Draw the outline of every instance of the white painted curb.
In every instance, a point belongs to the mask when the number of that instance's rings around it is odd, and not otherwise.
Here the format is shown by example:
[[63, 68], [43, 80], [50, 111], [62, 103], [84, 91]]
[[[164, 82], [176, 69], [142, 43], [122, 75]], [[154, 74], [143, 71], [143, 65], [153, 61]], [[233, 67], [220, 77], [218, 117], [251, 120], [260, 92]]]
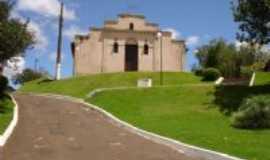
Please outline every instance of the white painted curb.
[[256, 74], [257, 73], [253, 72], [249, 85], [250, 87], [254, 86], [256, 75]]
[[19, 111], [17, 103], [12, 95], [10, 95], [11, 98], [14, 105], [13, 112], [13, 116], [12, 120], [9, 125], [7, 129], [5, 131], [3, 135], [0, 135], [0, 147], [3, 147], [6, 143], [9, 138], [12, 134], [17, 124], [18, 120], [18, 111]]
[[183, 154], [188, 156], [205, 160], [244, 160], [239, 158], [235, 157], [222, 153], [194, 146], [177, 141], [173, 139], [158, 135], [138, 128], [119, 119], [110, 113], [99, 107], [92, 104], [90, 104], [86, 102], [82, 99], [66, 96], [50, 94], [34, 94], [32, 95], [47, 97], [60, 99], [69, 100], [76, 103], [80, 103], [90, 107], [90, 108], [103, 114], [109, 118], [111, 122], [119, 127], [126, 129], [131, 132], [159, 144], [165, 145]]
[[215, 85], [219, 85], [224, 81], [224, 77], [222, 77], [218, 78], [215, 82]]

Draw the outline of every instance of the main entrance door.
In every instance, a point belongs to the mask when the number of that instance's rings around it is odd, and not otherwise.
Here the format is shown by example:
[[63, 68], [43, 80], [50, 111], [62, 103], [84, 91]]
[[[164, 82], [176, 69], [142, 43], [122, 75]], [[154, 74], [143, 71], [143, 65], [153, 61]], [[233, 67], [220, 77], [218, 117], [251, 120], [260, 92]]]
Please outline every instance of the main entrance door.
[[138, 71], [138, 45], [126, 45], [125, 48], [125, 71]]

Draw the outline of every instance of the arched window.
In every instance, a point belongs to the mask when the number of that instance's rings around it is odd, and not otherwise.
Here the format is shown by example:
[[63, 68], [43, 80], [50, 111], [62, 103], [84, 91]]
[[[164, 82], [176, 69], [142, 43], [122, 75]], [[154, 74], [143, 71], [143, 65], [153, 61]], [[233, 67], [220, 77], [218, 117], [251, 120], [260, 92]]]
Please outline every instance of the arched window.
[[119, 49], [119, 45], [118, 42], [114, 42], [113, 47], [113, 53], [118, 53]]
[[149, 54], [149, 46], [150, 45], [146, 44], [144, 46], [144, 54], [147, 55]]
[[129, 24], [129, 29], [133, 31], [134, 29], [134, 24], [132, 23]]

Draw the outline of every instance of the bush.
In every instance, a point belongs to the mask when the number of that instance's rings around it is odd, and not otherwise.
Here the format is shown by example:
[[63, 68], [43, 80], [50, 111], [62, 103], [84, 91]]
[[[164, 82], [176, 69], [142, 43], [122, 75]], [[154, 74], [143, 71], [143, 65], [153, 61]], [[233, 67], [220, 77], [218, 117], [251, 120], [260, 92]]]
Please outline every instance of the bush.
[[203, 81], [214, 81], [218, 79], [221, 75], [221, 74], [219, 70], [215, 68], [208, 68], [204, 70], [203, 71], [202, 75], [203, 77]]
[[191, 70], [196, 76], [202, 76], [203, 70], [202, 68], [197, 66], [196, 64], [193, 64]]
[[241, 77], [250, 78], [252, 75], [254, 71], [252, 71], [254, 70], [249, 67], [242, 67], [241, 70]]
[[252, 65], [251, 64], [251, 68], [255, 71], [263, 71], [266, 64], [264, 63], [266, 62], [261, 61], [263, 62], [257, 62]]
[[2, 93], [7, 89], [8, 83], [8, 79], [5, 77], [1, 75], [0, 76], [0, 94], [4, 94]]
[[203, 70], [202, 69], [198, 69], [194, 71], [195, 75], [198, 76], [203, 76]]
[[237, 112], [233, 114], [232, 123], [233, 126], [237, 128], [250, 129], [259, 129], [270, 128], [270, 96], [256, 96], [246, 100], [241, 106]]
[[24, 83], [38, 79], [43, 77], [44, 75], [45, 77], [45, 73], [35, 71], [31, 69], [26, 69], [23, 71], [24, 72], [20, 74], [15, 77], [17, 83], [23, 84]]

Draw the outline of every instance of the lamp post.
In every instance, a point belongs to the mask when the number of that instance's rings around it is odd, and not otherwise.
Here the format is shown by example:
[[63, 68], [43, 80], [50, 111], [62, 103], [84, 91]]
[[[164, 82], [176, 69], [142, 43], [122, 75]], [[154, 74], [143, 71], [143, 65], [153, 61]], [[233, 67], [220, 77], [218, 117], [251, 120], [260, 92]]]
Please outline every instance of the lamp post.
[[163, 85], [163, 57], [162, 48], [163, 50], [162, 41], [162, 33], [160, 30], [157, 34], [157, 36], [160, 42], [160, 85]]

